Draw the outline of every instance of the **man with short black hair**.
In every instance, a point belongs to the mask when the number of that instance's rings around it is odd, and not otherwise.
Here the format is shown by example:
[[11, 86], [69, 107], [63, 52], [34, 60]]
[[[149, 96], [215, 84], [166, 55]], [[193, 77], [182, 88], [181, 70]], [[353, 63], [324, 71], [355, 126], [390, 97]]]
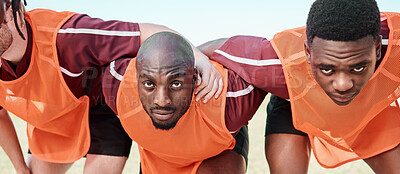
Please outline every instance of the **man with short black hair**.
[[[295, 29], [277, 34], [272, 41], [274, 48], [282, 62], [289, 88], [291, 107], [294, 125], [297, 129], [307, 133], [315, 156], [321, 165], [328, 168], [332, 168], [357, 159], [364, 159], [376, 173], [398, 173], [400, 169], [397, 164], [400, 138], [398, 131], [400, 124], [397, 120], [399, 112], [397, 101], [398, 95], [396, 91], [399, 85], [399, 73], [398, 68], [394, 66], [399, 61], [398, 50], [395, 45], [398, 39], [397, 31], [400, 26], [396, 24], [400, 19], [398, 13], [380, 13], [375, 0], [361, 1], [354, 0], [350, 1], [338, 0], [333, 1], [316, 0], [311, 7], [307, 21], [305, 48], [305, 57], [300, 57], [296, 60], [294, 54], [304, 49], [298, 47], [289, 49], [286, 45], [294, 45], [304, 39], [287, 33], [301, 33], [302, 29]], [[272, 115], [281, 115], [279, 109], [273, 109], [284, 106], [285, 101], [278, 104], [275, 101], [274, 107], [269, 108]], [[269, 148], [266, 144], [266, 154], [268, 160], [268, 155], [277, 149]], [[273, 142], [273, 138], [267, 136], [266, 141]], [[386, 41], [382, 43], [382, 36]], [[312, 81], [306, 79], [316, 79]]]
[[[307, 28], [303, 27], [289, 30], [276, 34], [269, 44], [249, 47], [263, 38], [254, 38], [239, 42], [238, 37], [232, 38], [223, 43], [222, 50], [230, 46], [236, 48], [236, 51], [222, 53], [219, 49], [215, 52], [221, 56], [211, 56], [211, 59], [216, 60], [231, 69], [230, 62], [236, 61], [235, 56], [239, 53], [250, 52], [247, 56], [262, 59], [280, 59], [288, 88], [291, 106], [286, 102], [287, 97], [277, 98], [273, 96], [267, 109], [268, 113], [266, 143], [266, 156], [272, 173], [307, 173], [308, 165], [310, 144], [319, 163], [324, 167], [331, 168], [359, 159], [364, 159], [376, 173], [400, 173], [399, 164], [400, 123], [398, 119], [400, 112], [397, 100], [400, 96], [398, 91], [400, 84], [400, 70], [397, 65], [399, 61], [399, 27], [400, 15], [396, 13], [380, 13], [375, 0], [317, 0], [311, 7], [307, 21]], [[261, 53], [271, 51], [276, 52], [275, 58]], [[271, 63], [265, 67], [266, 70], [275, 65]]]
[[[0, 0], [0, 53], [1, 57], [0, 78], [0, 122], [2, 131], [0, 144], [11, 160], [17, 172], [25, 173], [29, 172], [23, 158], [13, 126], [6, 109], [27, 122], [29, 148], [32, 153], [28, 158], [28, 165], [33, 173], [65, 173], [75, 161], [86, 155], [85, 173], [121, 173], [131, 148], [131, 140], [123, 129], [118, 118], [104, 102], [101, 90], [101, 80], [104, 68], [113, 60], [123, 57], [135, 57], [142, 41], [152, 34], [161, 31], [173, 31], [166, 27], [153, 24], [124, 22], [120, 21], [106, 21], [83, 14], [78, 14], [71, 12], [59, 12], [43, 9], [36, 9], [25, 13], [25, 9], [20, 0]], [[203, 74], [203, 82], [198, 89], [200, 91], [196, 97], [200, 98], [206, 94], [204, 99], [208, 100], [218, 89], [219, 73], [198, 50], [194, 49], [196, 60], [196, 66]]]

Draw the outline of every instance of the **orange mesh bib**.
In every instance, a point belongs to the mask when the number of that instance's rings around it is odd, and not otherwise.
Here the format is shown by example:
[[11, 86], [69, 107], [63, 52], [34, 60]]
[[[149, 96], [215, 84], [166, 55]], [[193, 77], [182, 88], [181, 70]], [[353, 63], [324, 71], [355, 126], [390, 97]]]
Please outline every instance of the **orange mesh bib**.
[[389, 39], [389, 43], [386, 54], [377, 70], [356, 98], [348, 106], [338, 106], [328, 97], [312, 76], [310, 66], [305, 62], [304, 41], [306, 40], [305, 27], [292, 29], [276, 34], [271, 42], [282, 63], [289, 92], [294, 126], [298, 129], [307, 133], [309, 137], [315, 157], [323, 167], [332, 168], [354, 160], [371, 157], [395, 147], [400, 143], [400, 111], [397, 104], [391, 106], [400, 96], [400, 14], [396, 13], [383, 13], [387, 18], [390, 30]]
[[38, 9], [26, 13], [25, 18], [31, 26], [33, 35], [31, 62], [27, 71], [22, 77], [12, 81], [0, 81], [0, 100], [0, 105], [28, 123], [27, 134], [28, 135], [29, 147], [34, 156], [46, 161], [66, 163], [75, 161], [85, 155], [89, 149], [90, 141], [90, 137], [88, 123], [88, 116], [89, 100], [86, 95], [78, 99], [71, 92], [63, 79], [59, 65], [57, 53], [56, 42], [57, 32], [66, 21], [76, 13], [69, 12], [62, 12], [60, 13], [48, 10]]
[[225, 108], [227, 85], [227, 70], [214, 63], [214, 65], [224, 77], [224, 91], [218, 99], [213, 99], [207, 103], [195, 102], [194, 97], [188, 111], [180, 119], [175, 127], [168, 131], [156, 129], [153, 125], [151, 120], [143, 108], [139, 98], [137, 84], [135, 66], [135, 59], [132, 59], [126, 71], [119, 88], [117, 98], [117, 108], [120, 120], [124, 128], [128, 134], [138, 145], [141, 158], [141, 166], [143, 173], [172, 174], [181, 173], [183, 174], [196, 173], [197, 169], [203, 160], [215, 156], [225, 150], [232, 149], [236, 142], [225, 126]]

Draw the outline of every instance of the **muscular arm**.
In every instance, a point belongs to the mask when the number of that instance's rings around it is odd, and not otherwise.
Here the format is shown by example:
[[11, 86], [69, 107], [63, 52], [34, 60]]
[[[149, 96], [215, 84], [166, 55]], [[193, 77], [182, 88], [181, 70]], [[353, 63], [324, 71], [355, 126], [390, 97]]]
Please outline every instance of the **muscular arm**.
[[[216, 49], [209, 59], [215, 61], [216, 61], [237, 74], [245, 81], [253, 86], [281, 97], [287, 99], [288, 95], [284, 75], [280, 61], [269, 41], [266, 39], [261, 37], [247, 36], [234, 36], [225, 41], [220, 48]], [[208, 45], [218, 45], [212, 43]]]
[[23, 157], [19, 142], [15, 131], [14, 126], [9, 116], [7, 111], [5, 109], [1, 109], [0, 112], [0, 129], [1, 127], [0, 134], [0, 145], [9, 157], [17, 172], [18, 173], [29, 173], [29, 170], [26, 165]]
[[209, 41], [205, 43], [198, 46], [197, 48], [204, 54], [210, 58], [213, 53], [213, 52], [222, 46], [228, 39], [229, 38], [220, 38], [222, 39], [218, 39], [211, 41]]
[[[82, 72], [82, 67], [105, 66], [116, 59], [123, 58], [131, 58], [135, 57], [142, 42], [152, 35], [158, 32], [166, 31], [178, 33], [164, 26], [148, 23], [136, 23], [117, 21], [106, 21], [88, 16], [83, 14], [79, 14], [74, 16], [66, 23], [62, 26], [62, 32], [57, 35], [57, 46], [59, 53], [64, 58], [60, 60], [60, 65], [64, 65], [63, 68], [73, 73], [78, 74]], [[222, 80], [221, 76], [215, 68], [210, 64], [208, 57], [203, 54], [196, 48], [192, 45], [196, 61], [194, 62], [202, 77], [202, 81], [195, 91], [199, 93], [195, 96], [198, 100], [204, 96], [204, 102], [209, 100], [214, 94], [218, 97], [223, 88]], [[77, 29], [91, 29], [90, 34], [75, 32], [68, 32]], [[108, 34], [102, 34], [103, 31]]]
[[[195, 91], [196, 95], [196, 101], [198, 101], [204, 97], [203, 102], [205, 103], [213, 96], [216, 98], [218, 98], [222, 91], [223, 87], [222, 77], [216, 69], [212, 65], [209, 61], [208, 57], [202, 53], [199, 49], [195, 47], [189, 42], [191, 45], [194, 52], [195, 58], [195, 67], [199, 70], [201, 78]], [[140, 23], [139, 25], [141, 33], [140, 43], [141, 43], [149, 37], [157, 32], [161, 32], [166, 31], [175, 33], [180, 34], [175, 31], [170, 29], [167, 27], [160, 25], [153, 24], [147, 23]]]
[[221, 39], [209, 42], [199, 46], [201, 50], [211, 55], [210, 59], [215, 61], [225, 66], [228, 70], [228, 90], [226, 104], [226, 112], [225, 120], [228, 130], [234, 132], [238, 130], [250, 120], [262, 102], [268, 91], [279, 96], [286, 97], [288, 96], [282, 67], [278, 58], [269, 41], [264, 38], [249, 36], [236, 36], [225, 40], [227, 39]]

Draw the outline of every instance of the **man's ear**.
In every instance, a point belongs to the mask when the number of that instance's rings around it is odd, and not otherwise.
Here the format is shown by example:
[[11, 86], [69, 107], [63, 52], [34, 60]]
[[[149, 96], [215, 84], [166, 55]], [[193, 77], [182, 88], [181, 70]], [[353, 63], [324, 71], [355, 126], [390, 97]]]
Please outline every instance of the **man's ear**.
[[377, 61], [379, 61], [382, 57], [382, 52], [381, 54], [382, 48], [382, 36], [381, 34], [377, 40], [376, 47], [376, 51]]
[[311, 62], [311, 49], [309, 44], [307, 40], [305, 40], [304, 43], [304, 47], [306, 58], [307, 63], [310, 64]]

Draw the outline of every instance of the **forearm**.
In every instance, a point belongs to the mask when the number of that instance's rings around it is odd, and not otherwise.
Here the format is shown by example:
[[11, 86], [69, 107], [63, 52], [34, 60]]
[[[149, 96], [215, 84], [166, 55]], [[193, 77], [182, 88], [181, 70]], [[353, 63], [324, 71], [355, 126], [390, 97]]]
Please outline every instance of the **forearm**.
[[7, 111], [5, 109], [1, 109], [0, 112], [0, 129], [1, 127], [0, 134], [0, 145], [6, 153], [9, 158], [17, 171], [21, 171], [26, 170], [28, 169], [25, 163], [22, 153], [21, 149], [14, 126]]
[[211, 41], [209, 41], [205, 43], [198, 46], [197, 48], [204, 54], [209, 57], [211, 57], [211, 56], [215, 50], [219, 49], [228, 39], [229, 38], [220, 38], [222, 39], [218, 39]]

